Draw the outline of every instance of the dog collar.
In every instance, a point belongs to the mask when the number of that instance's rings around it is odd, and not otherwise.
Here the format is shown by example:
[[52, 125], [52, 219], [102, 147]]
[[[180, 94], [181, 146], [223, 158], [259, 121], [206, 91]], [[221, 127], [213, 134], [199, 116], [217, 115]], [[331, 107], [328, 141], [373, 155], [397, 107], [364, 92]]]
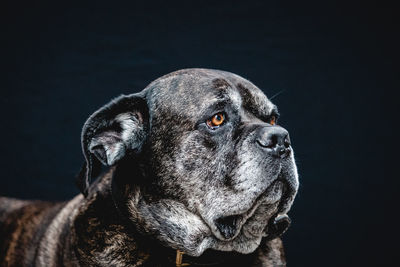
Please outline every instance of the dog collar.
[[181, 250], [176, 250], [175, 259], [175, 267], [196, 266], [236, 266], [235, 264], [239, 263], [240, 266], [248, 266], [247, 262], [251, 262], [252, 255], [246, 255], [234, 252], [212, 251], [206, 251], [202, 256], [198, 257], [194, 257], [187, 255]]
[[184, 260], [184, 257], [185, 253], [179, 250], [177, 250], [176, 253], [176, 259], [175, 263], [176, 267], [193, 266], [214, 266], [219, 265], [224, 262], [219, 261], [215, 262], [216, 261], [209, 262], [211, 261], [205, 262], [197, 262], [194, 260], [196, 259], [189, 256], [186, 256]]
[[176, 253], [176, 267], [190, 266], [190, 264], [188, 263], [183, 263], [182, 261], [184, 253], [185, 252], [183, 252], [179, 250], [177, 250]]

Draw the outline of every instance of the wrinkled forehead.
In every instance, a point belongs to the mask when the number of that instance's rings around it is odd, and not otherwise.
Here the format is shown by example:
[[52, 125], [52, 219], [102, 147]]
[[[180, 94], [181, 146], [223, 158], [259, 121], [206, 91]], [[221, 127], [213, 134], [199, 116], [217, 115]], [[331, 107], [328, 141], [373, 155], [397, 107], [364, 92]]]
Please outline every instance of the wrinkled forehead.
[[195, 69], [190, 69], [169, 74], [160, 78], [149, 85], [147, 90], [148, 98], [153, 110], [162, 111], [167, 111], [176, 114], [185, 114], [185, 116], [196, 117], [212, 107], [218, 108], [227, 105], [234, 109], [244, 109], [260, 118], [267, 117], [276, 107], [268, 99], [261, 90], [249, 81], [237, 75], [227, 72], [213, 70]]

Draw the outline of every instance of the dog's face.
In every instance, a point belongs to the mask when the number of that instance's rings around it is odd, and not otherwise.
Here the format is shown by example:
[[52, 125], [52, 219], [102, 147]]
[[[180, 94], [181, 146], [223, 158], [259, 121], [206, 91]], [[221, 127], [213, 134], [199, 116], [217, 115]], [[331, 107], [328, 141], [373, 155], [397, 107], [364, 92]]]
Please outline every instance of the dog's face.
[[[234, 74], [221, 71], [201, 69], [188, 69], [169, 74], [155, 81], [139, 94], [121, 97], [91, 116], [84, 127], [82, 138], [84, 152], [88, 163], [87, 177], [90, 177], [96, 158], [106, 165], [124, 164], [124, 170], [130, 165], [134, 166], [131, 174], [124, 172], [124, 201], [128, 216], [142, 232], [151, 235], [169, 246], [180, 249], [193, 256], [201, 255], [206, 249], [212, 249], [250, 253], [258, 247], [263, 237], [267, 236], [274, 218], [279, 214], [286, 214], [292, 203], [298, 188], [298, 176], [288, 132], [277, 124], [278, 114], [276, 106], [252, 83]], [[141, 176], [141, 182], [137, 182], [137, 176]]]

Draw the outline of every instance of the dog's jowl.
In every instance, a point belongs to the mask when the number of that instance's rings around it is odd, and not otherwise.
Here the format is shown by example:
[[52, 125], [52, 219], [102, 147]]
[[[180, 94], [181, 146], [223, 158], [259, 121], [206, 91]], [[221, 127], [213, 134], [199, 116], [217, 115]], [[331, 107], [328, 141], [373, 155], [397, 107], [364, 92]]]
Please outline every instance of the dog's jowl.
[[187, 69], [171, 73], [156, 80], [139, 93], [118, 97], [92, 114], [83, 126], [81, 141], [85, 163], [78, 177], [78, 185], [82, 193], [68, 202], [56, 203], [0, 198], [0, 266], [261, 266], [281, 266], [286, 264], [280, 235], [285, 232], [290, 222], [287, 215], [298, 189], [298, 177], [289, 133], [279, 125], [277, 107], [253, 84], [244, 78], [228, 72], [204, 69]]

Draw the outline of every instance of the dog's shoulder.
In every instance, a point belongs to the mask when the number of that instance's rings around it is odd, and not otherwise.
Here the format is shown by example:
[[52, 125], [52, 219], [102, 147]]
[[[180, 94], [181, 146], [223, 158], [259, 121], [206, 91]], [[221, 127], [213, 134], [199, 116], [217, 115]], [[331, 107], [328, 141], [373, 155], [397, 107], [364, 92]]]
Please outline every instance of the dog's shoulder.
[[19, 209], [24, 206], [29, 204], [31, 202], [29, 201], [21, 200], [13, 198], [5, 197], [0, 197], [0, 223], [4, 221], [7, 216], [14, 211]]
[[[71, 234], [71, 226], [75, 225], [74, 221], [78, 218], [85, 221], [93, 222], [98, 214], [109, 213], [108, 209], [113, 207], [106, 208], [104, 204], [108, 198], [108, 189], [110, 181], [110, 177], [106, 175], [99, 179], [93, 186], [92, 194], [86, 199], [80, 194], [69, 201], [61, 202], [53, 202], [34, 200], [23, 200], [5, 197], [0, 197], [0, 266], [24, 266], [36, 263], [43, 266], [49, 266], [65, 256], [65, 252], [71, 252], [69, 245]], [[101, 227], [90, 226], [99, 231]], [[68, 259], [69, 262], [74, 259]]]
[[2, 228], [6, 227], [10, 227], [13, 225], [16, 227], [33, 227], [39, 225], [43, 225], [43, 220], [49, 217], [53, 214], [60, 210], [65, 203], [63, 202], [51, 202], [35, 200], [23, 200], [12, 198], [4, 197], [0, 197], [0, 224]]
[[27, 260], [31, 257], [35, 257], [35, 251], [38, 243], [42, 237], [47, 227], [57, 213], [65, 204], [40, 201], [32, 201], [1, 197], [0, 200], [0, 264], [5, 262], [10, 266], [17, 265], [19, 264], [24, 265], [21, 259]]

